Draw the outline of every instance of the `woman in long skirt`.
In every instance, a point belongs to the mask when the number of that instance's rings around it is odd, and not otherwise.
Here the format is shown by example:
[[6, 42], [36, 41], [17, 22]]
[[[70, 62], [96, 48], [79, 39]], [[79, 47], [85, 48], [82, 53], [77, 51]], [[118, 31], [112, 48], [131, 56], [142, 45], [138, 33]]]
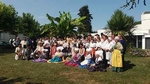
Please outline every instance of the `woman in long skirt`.
[[114, 49], [112, 53], [112, 71], [116, 72], [120, 72], [124, 70], [122, 69], [123, 67], [122, 57], [122, 53], [121, 53], [123, 48], [122, 44], [119, 42], [119, 38], [117, 37], [115, 37], [116, 45], [115, 44]]

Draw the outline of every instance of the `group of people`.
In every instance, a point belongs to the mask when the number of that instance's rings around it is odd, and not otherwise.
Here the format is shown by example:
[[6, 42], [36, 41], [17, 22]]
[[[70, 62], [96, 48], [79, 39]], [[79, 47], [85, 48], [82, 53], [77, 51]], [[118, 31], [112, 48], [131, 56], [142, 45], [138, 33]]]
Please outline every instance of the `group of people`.
[[14, 46], [16, 46], [15, 53], [16, 53], [15, 58], [15, 60], [24, 59], [28, 60], [32, 59], [33, 62], [38, 62], [57, 63], [62, 62], [66, 65], [69, 66], [73, 66], [81, 68], [85, 68], [92, 72], [95, 71], [99, 71], [106, 72], [107, 67], [108, 68], [115, 72], [119, 72], [123, 71], [124, 63], [124, 56], [126, 49], [126, 45], [121, 35], [117, 35], [117, 36], [114, 35], [108, 36], [102, 33], [100, 35], [98, 34], [94, 35], [96, 36], [89, 35], [85, 37], [86, 36], [82, 36], [77, 38], [73, 37], [69, 38], [70, 37], [64, 38], [59, 37], [57, 38], [53, 37], [47, 38], [49, 37], [44, 38], [40, 38], [37, 42], [37, 46], [35, 45], [37, 41], [33, 41], [29, 42], [27, 41], [25, 36], [21, 42], [17, 36], [16, 40], [14, 42]]

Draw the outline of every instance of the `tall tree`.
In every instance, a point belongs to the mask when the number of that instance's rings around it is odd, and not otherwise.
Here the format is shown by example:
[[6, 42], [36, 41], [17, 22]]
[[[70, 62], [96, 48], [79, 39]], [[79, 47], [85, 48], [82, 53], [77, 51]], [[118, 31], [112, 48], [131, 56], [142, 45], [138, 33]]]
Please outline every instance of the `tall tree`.
[[116, 10], [109, 21], [107, 23], [107, 27], [110, 31], [111, 30], [112, 33], [115, 34], [119, 34], [123, 36], [128, 33], [130, 35], [132, 35], [132, 32], [130, 31], [132, 27], [133, 28], [136, 24], [136, 23], [134, 19], [134, 17], [130, 16], [127, 15], [120, 10]]
[[78, 15], [81, 17], [85, 16], [87, 17], [83, 20], [82, 21], [82, 22], [84, 26], [85, 27], [79, 27], [78, 30], [79, 33], [91, 33], [92, 31], [91, 19], [93, 19], [92, 14], [91, 15], [88, 7], [88, 5], [86, 5], [82, 7], [79, 9], [79, 11]]
[[38, 21], [35, 20], [33, 15], [32, 15], [29, 13], [22, 13], [22, 16], [19, 18], [18, 18], [20, 22], [19, 21], [18, 28], [19, 26], [18, 31], [19, 32], [29, 37], [35, 37], [41, 34], [39, 33], [40, 29], [40, 23], [39, 25]]
[[[128, 9], [132, 9], [138, 5], [136, 4], [139, 4], [141, 0], [126, 0], [126, 4], [122, 6], [122, 8], [131, 7]], [[144, 5], [146, 6], [146, 0], [142, 0]]]
[[71, 15], [68, 11], [68, 13], [64, 12], [63, 13], [59, 12], [60, 14], [60, 16], [55, 18], [56, 17], [53, 17], [48, 14], [46, 15], [48, 19], [50, 22], [51, 23], [43, 25], [42, 30], [43, 31], [42, 34], [46, 33], [50, 36], [55, 36], [55, 37], [59, 36], [63, 37], [76, 35], [77, 34], [76, 29], [78, 26], [82, 26], [82, 25], [81, 21], [85, 19], [85, 17], [78, 18], [72, 19]]
[[0, 1], [0, 30], [2, 30], [4, 32], [11, 32], [15, 30], [15, 29], [17, 18], [18, 17], [17, 13], [15, 9], [12, 5], [7, 5], [3, 3]]

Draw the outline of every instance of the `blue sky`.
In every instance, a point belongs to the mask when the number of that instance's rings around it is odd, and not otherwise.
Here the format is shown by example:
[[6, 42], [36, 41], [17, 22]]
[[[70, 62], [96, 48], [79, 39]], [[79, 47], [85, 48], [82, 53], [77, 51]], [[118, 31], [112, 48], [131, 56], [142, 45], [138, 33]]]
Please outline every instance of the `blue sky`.
[[[46, 17], [46, 13], [47, 13], [52, 16], [54, 16], [54, 17], [59, 15], [59, 11], [61, 11], [70, 12], [73, 18], [74, 18], [78, 17], [77, 13], [78, 13], [80, 8], [85, 5], [88, 5], [89, 7], [90, 13], [91, 13], [93, 17], [92, 24], [93, 30], [97, 30], [103, 28], [107, 25], [107, 21], [109, 20], [116, 9], [121, 9], [119, 8], [126, 3], [125, 0], [2, 0], [2, 2], [6, 4], [13, 5], [16, 9], [20, 16], [22, 13], [23, 12], [28, 12], [34, 15], [35, 19], [39, 21], [42, 24], [50, 23], [49, 22]], [[122, 9], [126, 14], [133, 16], [134, 16], [135, 20], [140, 20], [141, 13], [145, 11], [150, 11], [150, 0], [147, 0], [147, 6], [144, 6], [142, 2], [144, 0], [141, 0], [141, 2], [136, 8], [132, 10], [127, 10], [130, 8]]]

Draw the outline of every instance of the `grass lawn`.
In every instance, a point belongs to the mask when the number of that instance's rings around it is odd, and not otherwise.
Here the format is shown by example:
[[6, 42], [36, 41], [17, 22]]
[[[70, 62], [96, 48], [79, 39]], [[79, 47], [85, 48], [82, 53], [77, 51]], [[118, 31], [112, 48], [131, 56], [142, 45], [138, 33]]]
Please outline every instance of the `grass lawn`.
[[57, 64], [55, 64], [49, 63], [51, 64], [45, 63], [35, 63], [31, 61], [21, 60], [17, 60], [19, 61], [14, 60], [14, 53], [8, 50], [0, 50], [0, 84], [150, 84], [150, 57], [135, 57], [126, 55], [125, 57], [126, 65], [126, 70], [123, 72], [118, 73], [112, 72], [109, 70], [106, 72], [89, 72], [88, 70], [84, 69], [80, 69], [77, 67], [68, 67], [61, 63]]

